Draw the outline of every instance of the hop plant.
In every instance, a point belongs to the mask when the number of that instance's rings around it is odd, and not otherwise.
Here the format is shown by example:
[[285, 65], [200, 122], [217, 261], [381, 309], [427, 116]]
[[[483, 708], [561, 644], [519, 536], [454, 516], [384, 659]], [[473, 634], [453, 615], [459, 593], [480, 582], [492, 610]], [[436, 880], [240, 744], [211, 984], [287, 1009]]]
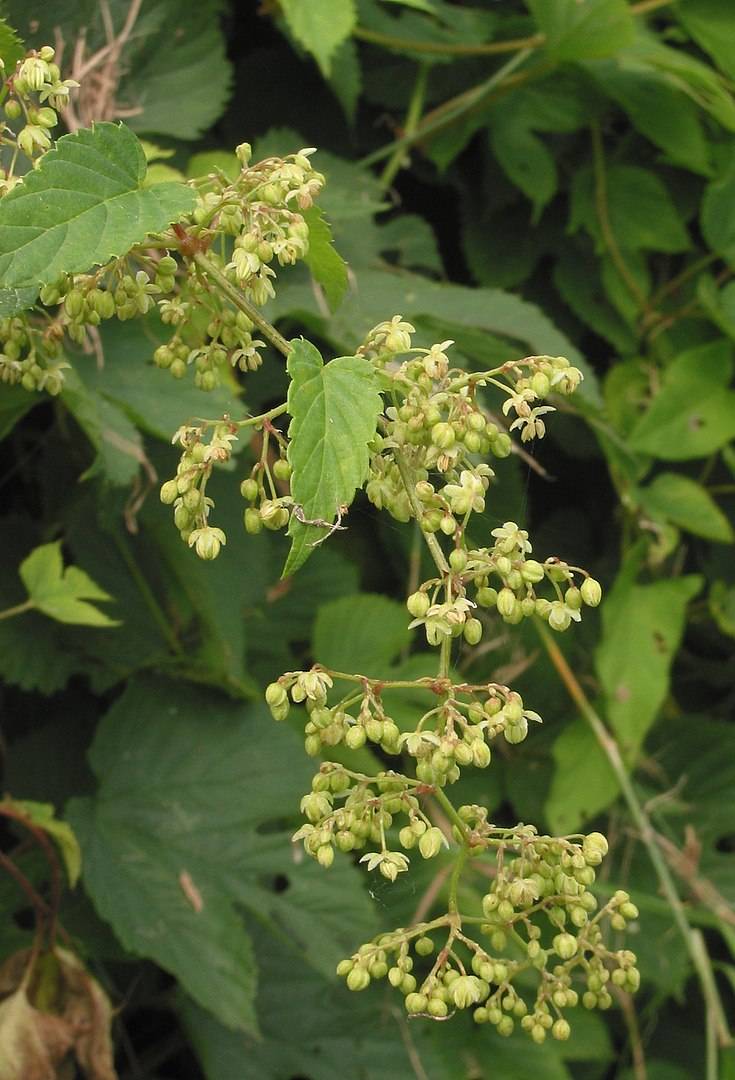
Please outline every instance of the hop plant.
[[[405, 601], [411, 622], [439, 652], [437, 675], [409, 681], [372, 678], [317, 666], [285, 673], [265, 690], [273, 719], [285, 720], [293, 706], [305, 708], [305, 751], [324, 758], [300, 807], [307, 821], [293, 836], [322, 867], [331, 867], [337, 853], [350, 854], [391, 883], [410, 871], [412, 859], [448, 859], [452, 868], [446, 911], [433, 919], [377, 936], [339, 964], [337, 972], [355, 992], [384, 977], [402, 994], [408, 1015], [441, 1021], [458, 1011], [471, 1010], [477, 1024], [490, 1023], [505, 1037], [519, 1027], [536, 1042], [569, 1039], [572, 1027], [565, 1013], [577, 1005], [605, 1009], [612, 1005], [611, 985], [634, 992], [640, 982], [634, 953], [610, 946], [610, 931], [620, 931], [639, 914], [626, 893], [618, 892], [600, 907], [592, 886], [608, 845], [601, 833], [562, 837], [541, 836], [532, 825], [498, 826], [480, 805], [454, 806], [447, 793], [466, 769], [490, 767], [498, 738], [513, 747], [542, 719], [509, 685], [455, 681], [449, 664], [454, 643], [477, 646], [489, 617], [513, 624], [534, 616], [561, 633], [580, 620], [584, 609], [601, 603], [601, 586], [588, 573], [556, 556], [535, 560], [529, 532], [511, 520], [470, 541], [471, 518], [485, 509], [495, 475], [484, 457], [505, 458], [511, 450], [511, 431], [518, 431], [522, 441], [543, 437], [553, 395], [573, 393], [583, 376], [562, 357], [526, 357], [485, 372], [470, 373], [451, 367], [451, 340], [415, 349], [413, 326], [398, 315], [374, 327], [356, 352], [380, 371], [388, 403], [377, 425], [365, 488], [371, 502], [400, 521], [417, 520], [438, 572], [420, 584]], [[478, 858], [493, 860], [491, 883], [476, 910], [460, 909], [458, 886], [462, 872]], [[370, 776], [328, 759], [332, 746], [356, 751], [368, 743], [397, 765]], [[428, 695], [429, 704], [411, 731], [403, 729], [391, 712], [393, 693], [409, 686]], [[485, 412], [480, 390], [489, 384], [504, 393], [509, 430], [503, 430]], [[255, 502], [259, 487], [254, 477], [243, 483], [243, 494]], [[431, 815], [437, 803], [449, 825], [444, 832]]]

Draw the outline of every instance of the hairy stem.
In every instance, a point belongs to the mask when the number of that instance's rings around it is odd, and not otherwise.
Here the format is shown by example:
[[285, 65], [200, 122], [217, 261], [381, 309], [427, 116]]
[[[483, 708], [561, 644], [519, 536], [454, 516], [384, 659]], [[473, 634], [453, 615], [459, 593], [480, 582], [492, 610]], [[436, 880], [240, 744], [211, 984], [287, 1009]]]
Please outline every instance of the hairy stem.
[[265, 336], [272, 345], [286, 357], [291, 353], [291, 346], [286, 340], [264, 317], [261, 313], [227, 277], [213, 261], [201, 252], [196, 252], [193, 256], [194, 260], [207, 277], [211, 278], [217, 285], [220, 290], [239, 310], [243, 311]]
[[[419, 68], [404, 123], [403, 134], [410, 137], [416, 130], [423, 110], [430, 67], [423, 62]], [[380, 183], [383, 190], [387, 190], [402, 167], [408, 161], [405, 149], [397, 148], [393, 153], [387, 163], [380, 178]]]

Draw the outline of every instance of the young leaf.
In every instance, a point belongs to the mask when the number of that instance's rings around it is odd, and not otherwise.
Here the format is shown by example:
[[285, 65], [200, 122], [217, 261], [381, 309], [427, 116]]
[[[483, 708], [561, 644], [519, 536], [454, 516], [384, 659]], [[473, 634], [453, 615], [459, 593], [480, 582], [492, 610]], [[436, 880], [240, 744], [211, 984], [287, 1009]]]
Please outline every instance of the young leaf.
[[626, 757], [632, 759], [645, 738], [668, 692], [670, 668], [683, 633], [687, 605], [702, 587], [702, 578], [695, 574], [642, 586], [629, 581], [624, 568], [621, 578], [602, 606], [603, 637], [596, 653], [596, 667], [606, 698], [606, 717], [619, 740]]
[[304, 217], [309, 227], [309, 247], [305, 261], [314, 279], [324, 290], [330, 310], [334, 311], [340, 304], [348, 285], [347, 265], [337, 251], [334, 245], [330, 226], [318, 207], [313, 206], [304, 212]]
[[55, 817], [55, 809], [52, 804], [25, 800], [16, 800], [6, 796], [0, 803], [0, 814], [7, 808], [10, 817], [17, 817], [44, 831], [54, 840], [58, 847], [67, 871], [70, 887], [75, 887], [81, 871], [81, 849], [70, 824]]
[[369, 460], [367, 445], [375, 433], [381, 402], [373, 370], [365, 360], [354, 356], [339, 357], [325, 365], [318, 350], [304, 339], [295, 339], [286, 365], [291, 378], [288, 395], [288, 411], [292, 418], [289, 430], [290, 441], [288, 455], [293, 471], [291, 491], [303, 522], [293, 512], [289, 528], [292, 544], [282, 576], [294, 573], [311, 554], [314, 542], [326, 537], [328, 526], [334, 523], [341, 508], [349, 506], [357, 490], [366, 478]]
[[314, 56], [325, 77], [330, 76], [332, 58], [337, 48], [350, 34], [356, 21], [356, 13], [354, 0], [311, 0], [307, 3], [302, 0], [281, 0], [280, 7], [290, 31], [295, 39], [309, 52]]
[[686, 476], [670, 472], [658, 475], [650, 485], [638, 491], [638, 496], [644, 509], [653, 516], [661, 517], [693, 534], [721, 543], [731, 543], [735, 538], [731, 524], [704, 487]]
[[64, 571], [61, 550], [61, 541], [37, 547], [21, 564], [19, 570], [21, 578], [27, 589], [33, 608], [62, 623], [102, 627], [119, 625], [117, 622], [86, 601], [93, 600], [103, 601], [112, 599], [107, 593], [94, 583], [90, 577], [78, 567], [68, 566]]
[[546, 48], [557, 61], [573, 61], [611, 55], [632, 42], [635, 35], [635, 22], [626, 0], [527, 0], [539, 28], [547, 37]]
[[0, 277], [4, 286], [25, 288], [50, 282], [65, 273], [80, 272], [126, 253], [131, 246], [144, 240], [147, 233], [160, 231], [194, 206], [195, 193], [181, 183], [169, 182], [142, 187], [146, 171], [145, 156], [136, 135], [122, 125], [102, 122], [63, 137], [0, 203]]

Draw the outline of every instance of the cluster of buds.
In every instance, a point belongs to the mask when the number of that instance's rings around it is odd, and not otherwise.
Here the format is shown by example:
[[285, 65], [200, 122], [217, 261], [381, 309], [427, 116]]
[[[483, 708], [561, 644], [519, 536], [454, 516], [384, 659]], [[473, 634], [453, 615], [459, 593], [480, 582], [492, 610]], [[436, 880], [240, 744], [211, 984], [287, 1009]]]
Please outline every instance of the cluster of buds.
[[53, 396], [59, 394], [63, 386], [64, 370], [69, 367], [61, 352], [59, 338], [52, 325], [43, 331], [32, 326], [26, 317], [16, 316], [0, 319], [0, 381], [9, 385], [20, 385], [27, 391], [44, 391]]
[[[308, 821], [294, 834], [293, 841], [303, 841], [305, 852], [326, 868], [333, 863], [335, 850], [345, 853], [362, 850], [369, 845], [377, 850], [370, 850], [360, 858], [369, 871], [378, 870], [384, 878], [394, 882], [399, 873], [407, 871], [410, 861], [405, 851], [416, 849], [425, 860], [434, 857], [448, 844], [443, 835], [422, 810], [416, 792], [423, 788], [388, 770], [372, 777], [352, 772], [337, 764], [325, 762], [312, 780], [312, 790], [301, 799], [301, 810]], [[397, 836], [397, 843], [403, 850], [389, 849], [387, 839], [388, 829], [400, 827]]]
[[[554, 410], [552, 405], [534, 405], [550, 393], [566, 394], [574, 391], [583, 375], [563, 357], [528, 357], [503, 364], [493, 371], [471, 374], [451, 368], [447, 353], [453, 342], [447, 339], [426, 349], [412, 347], [413, 326], [398, 316], [373, 328], [357, 352], [380, 368], [392, 381], [393, 404], [386, 411], [383, 431], [375, 439], [366, 493], [375, 506], [387, 509], [397, 520], [406, 521], [412, 514], [402, 477], [395, 463], [396, 449], [405, 455], [422, 509], [420, 523], [424, 532], [440, 532], [454, 537], [471, 513], [484, 509], [486, 492], [495, 473], [487, 464], [476, 462], [476, 456], [506, 457], [511, 451], [511, 436], [487, 415], [477, 398], [477, 388], [489, 384], [505, 393], [504, 414], [516, 413], [509, 430], [520, 428], [522, 442], [545, 434], [543, 415]], [[438, 474], [438, 483], [429, 482], [432, 474]]]
[[[396, 930], [360, 947], [354, 955], [339, 964], [337, 970], [352, 991], [365, 990], [372, 981], [385, 977], [402, 993], [409, 1016], [443, 1020], [457, 1011], [472, 1009], [477, 1024], [491, 1023], [503, 1037], [512, 1034], [517, 1023], [537, 1044], [550, 1035], [557, 1040], [568, 1040], [571, 1029], [563, 1011], [580, 1003], [587, 1009], [608, 1009], [612, 1003], [610, 985], [633, 993], [640, 981], [634, 952], [609, 949], [603, 930], [621, 930], [639, 914], [627, 893], [618, 890], [601, 909], [589, 889], [608, 846], [602, 834], [560, 839], [538, 835], [533, 827], [522, 825], [505, 831], [487, 823], [484, 807], [459, 807], [459, 817], [465, 822], [474, 854], [486, 848], [494, 851], [497, 871], [490, 891], [482, 898], [480, 918], [452, 911], [431, 921]], [[464, 920], [480, 925], [480, 942], [464, 933]], [[536, 992], [530, 999], [531, 976], [535, 976]]]
[[[509, 521], [491, 531], [495, 543], [491, 547], [466, 549], [461, 540], [449, 555], [451, 600], [445, 598], [446, 582], [441, 578], [430, 578], [408, 597], [407, 607], [414, 619], [410, 627], [423, 626], [430, 645], [439, 645], [444, 636], [457, 637], [461, 634], [470, 645], [476, 645], [482, 637], [482, 621], [473, 615], [473, 609], [495, 609], [506, 623], [514, 624], [534, 615], [541, 617], [556, 631], [565, 631], [573, 621], [580, 622], [582, 606], [597, 607], [601, 601], [602, 591], [600, 584], [583, 569], [571, 566], [557, 557], [548, 557], [543, 564], [529, 557], [532, 547], [527, 533], [514, 522]], [[460, 484], [448, 497], [463, 498], [462, 507], [469, 508], [470, 486]], [[416, 485], [416, 496], [421, 501], [427, 497], [425, 480]], [[545, 583], [551, 587], [551, 598], [538, 596], [538, 586]], [[468, 598], [467, 591], [470, 586], [474, 589], [474, 601]], [[445, 485], [444, 492], [453, 485]]]
[[[419, 678], [409, 685], [434, 695], [439, 702], [422, 715], [414, 730], [403, 732], [386, 711], [384, 697], [394, 689], [405, 689], [408, 683], [372, 680], [362, 676], [345, 676], [316, 667], [308, 671], [286, 673], [268, 687], [265, 696], [274, 719], [283, 720], [288, 716], [291, 701], [305, 705], [308, 718], [305, 725], [305, 750], [312, 757], [331, 747], [343, 744], [353, 751], [370, 742], [387, 754], [407, 754], [415, 760], [417, 780], [422, 783], [441, 787], [459, 779], [462, 767], [486, 768], [491, 762], [491, 743], [501, 735], [508, 744], [516, 745], [527, 737], [529, 722], [541, 722], [540, 714], [525, 707], [520, 694], [501, 684], [453, 684], [449, 679]], [[335, 680], [346, 682], [352, 688], [337, 702], [330, 705], [327, 698]]]
[[[13, 72], [3, 72], [4, 89], [6, 94], [2, 108], [6, 121], [0, 125], [0, 144], [9, 145], [32, 161], [51, 147], [51, 131], [58, 123], [58, 112], [68, 104], [70, 90], [80, 85], [72, 79], [62, 80], [59, 67], [54, 63], [55, 51], [51, 46], [44, 46], [39, 51], [33, 50], [17, 63]], [[19, 181], [11, 169], [0, 178], [0, 194], [6, 194]], [[16, 133], [17, 121], [23, 122]]]
[[[158, 367], [169, 370], [174, 378], [183, 378], [191, 365], [194, 369], [194, 382], [197, 387], [206, 391], [214, 390], [221, 382], [222, 374], [229, 366], [236, 367], [242, 372], [255, 371], [262, 363], [262, 356], [259, 350], [265, 347], [265, 342], [253, 336], [254, 325], [244, 312], [234, 310], [223, 302], [223, 298], [202, 293], [197, 277], [183, 282], [178, 296], [160, 301], [159, 306], [162, 322], [176, 327], [169, 341], [156, 349], [153, 355], [154, 362]], [[191, 311], [196, 305], [207, 307], [210, 315], [204, 343], [200, 331], [190, 327]]]
[[293, 265], [308, 253], [309, 229], [301, 211], [309, 208], [324, 184], [324, 177], [313, 168], [309, 159], [315, 149], [307, 148], [282, 158], [271, 157], [255, 164], [250, 164], [251, 148], [246, 142], [236, 150], [242, 169], [234, 182], [217, 173], [206, 178], [193, 218], [195, 224], [234, 237], [232, 253], [226, 268], [228, 275], [256, 305], [261, 306], [274, 296], [275, 262], [282, 266]]
[[173, 443], [181, 445], [183, 450], [175, 477], [165, 482], [160, 489], [161, 502], [174, 507], [174, 521], [182, 540], [195, 550], [197, 555], [204, 560], [215, 560], [226, 541], [224, 530], [209, 525], [209, 513], [215, 502], [206, 495], [206, 486], [215, 465], [228, 461], [232, 454], [232, 444], [237, 438], [237, 426], [226, 420], [213, 425], [208, 442], [204, 438], [206, 431], [205, 427], [183, 426], [174, 434]]

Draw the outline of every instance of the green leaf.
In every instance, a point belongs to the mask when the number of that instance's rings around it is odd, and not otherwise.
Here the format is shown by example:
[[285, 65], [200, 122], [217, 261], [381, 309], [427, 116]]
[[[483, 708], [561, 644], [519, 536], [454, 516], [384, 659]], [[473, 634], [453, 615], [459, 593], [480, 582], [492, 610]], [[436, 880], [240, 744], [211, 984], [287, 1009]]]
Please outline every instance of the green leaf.
[[387, 668], [411, 639], [411, 632], [407, 629], [410, 619], [403, 605], [379, 595], [360, 594], [344, 597], [320, 606], [314, 627], [312, 651], [318, 662], [345, 672], [366, 674], [373, 677], [385, 677]]
[[221, 25], [221, 0], [149, 0], [146, 5], [148, 18], [157, 24], [156, 31], [148, 35], [144, 47], [128, 65], [129, 74], [122, 80], [120, 96], [133, 101], [139, 110], [126, 121], [133, 130], [193, 141], [212, 126], [222, 113], [229, 97], [232, 83], [232, 66], [227, 57], [226, 44]]
[[84, 384], [76, 369], [67, 374], [61, 396], [62, 400], [89, 439], [96, 452], [96, 456], [92, 466], [83, 474], [83, 480], [98, 476], [111, 485], [124, 487], [130, 484], [146, 459], [140, 434], [125, 414], [115, 404], [96, 393], [92, 393]]
[[600, 283], [600, 264], [590, 250], [582, 250], [565, 245], [561, 250], [553, 272], [553, 282], [562, 297], [577, 317], [611, 343], [618, 352], [624, 355], [634, 350], [636, 343], [635, 338], [623, 320], [607, 301]]
[[526, 0], [541, 32], [546, 35], [545, 48], [558, 61], [574, 61], [588, 58], [608, 56], [631, 43], [635, 35], [635, 24], [629, 5], [623, 0]]
[[289, 29], [297, 41], [315, 57], [323, 74], [327, 77], [331, 74], [332, 57], [340, 44], [349, 36], [356, 22], [356, 13], [354, 0], [309, 0], [308, 4], [300, 0], [281, 0], [280, 7]]
[[628, 445], [635, 451], [651, 454], [668, 462], [708, 456], [727, 444], [735, 435], [735, 393], [728, 388], [733, 369], [732, 347], [724, 338], [682, 352], [665, 371], [661, 387], [649, 407], [629, 434]]
[[117, 622], [86, 601], [93, 600], [104, 601], [113, 599], [103, 590], [79, 567], [69, 565], [64, 571], [61, 550], [61, 542], [57, 541], [37, 548], [20, 564], [19, 573], [34, 607], [44, 614], [63, 623], [91, 626], [117, 626]]
[[735, 638], [735, 586], [728, 586], [726, 582], [719, 580], [712, 583], [708, 598], [709, 610], [718, 627], [722, 633]]
[[[91, 400], [83, 409], [91, 427], [102, 400], [117, 406], [133, 424], [143, 432], [170, 445], [171, 436], [185, 417], [201, 415], [204, 404], [202, 392], [188, 378], [172, 384], [170, 373], [156, 367], [152, 362], [152, 351], [171, 336], [155, 314], [152, 318], [120, 322], [115, 320], [100, 327], [105, 361], [100, 368], [93, 356], [77, 355], [74, 360], [74, 367]], [[232, 385], [225, 383], [205, 395], [206, 407], [212, 410], [212, 415], [238, 415], [239, 399]], [[236, 442], [233, 449], [237, 454], [243, 446], [242, 442]], [[76, 388], [76, 382], [68, 375], [67, 384]]]
[[512, 102], [493, 111], [490, 127], [490, 136], [493, 153], [511, 182], [521, 189], [534, 205], [534, 224], [547, 203], [552, 199], [557, 189], [557, 173], [554, 158], [543, 141], [532, 131], [529, 122], [524, 123], [524, 111], [513, 109]]
[[[341, 507], [348, 507], [367, 476], [369, 457], [367, 446], [375, 434], [377, 421], [382, 405], [373, 368], [363, 359], [353, 356], [339, 357], [325, 365], [318, 350], [304, 339], [295, 339], [286, 365], [291, 378], [288, 396], [288, 410], [291, 417], [288, 457], [292, 467], [291, 492], [305, 519], [334, 523]], [[292, 514], [288, 532], [294, 540], [282, 576], [294, 573], [312, 553], [314, 543], [328, 534], [323, 525], [303, 524]]]
[[[659, 176], [648, 170], [632, 165], [613, 165], [607, 171], [607, 212], [611, 230], [621, 248], [633, 251], [642, 249], [674, 253], [685, 250], [690, 246], [689, 236], [678, 214], [668, 190]], [[577, 172], [572, 183], [571, 194], [569, 231], [573, 233], [583, 227], [595, 241], [597, 253], [605, 252], [607, 246], [600, 225], [592, 168], [584, 168]]]
[[19, 313], [33, 306], [38, 295], [38, 287], [33, 285], [28, 287], [16, 288], [0, 288], [0, 318], [5, 318]]
[[586, 66], [601, 91], [623, 108], [636, 128], [662, 150], [671, 162], [706, 176], [711, 175], [710, 150], [703, 127], [700, 110], [684, 91], [669, 84], [666, 74], [653, 67], [631, 59], [624, 52], [613, 60], [592, 62]]
[[303, 215], [309, 228], [309, 246], [305, 261], [315, 281], [322, 286], [330, 308], [333, 312], [340, 304], [348, 285], [347, 265], [336, 250], [333, 242], [331, 229], [329, 224], [318, 207], [312, 205]]
[[704, 487], [688, 477], [679, 474], [667, 472], [657, 476], [651, 484], [638, 490], [637, 495], [645, 511], [652, 516], [662, 518], [693, 534], [721, 543], [731, 543], [735, 538], [731, 524]]
[[12, 73], [17, 63], [25, 54], [26, 50], [23, 43], [15, 31], [4, 18], [0, 18], [0, 59], [4, 63], [5, 74], [8, 75]]
[[358, 50], [355, 41], [349, 37], [338, 46], [332, 58], [329, 82], [334, 93], [341, 105], [346, 117], [350, 124], [354, 123], [358, 103], [362, 86], [362, 74]]
[[135, 135], [125, 127], [111, 123], [99, 123], [63, 137], [0, 203], [0, 278], [5, 287], [40, 285], [56, 280], [63, 273], [80, 272], [126, 253], [132, 245], [143, 241], [148, 233], [160, 230], [194, 207], [195, 193], [180, 183], [165, 183], [143, 188], [146, 166], [144, 153]]
[[727, 167], [718, 178], [707, 185], [701, 205], [701, 228], [708, 245], [715, 251], [731, 262], [735, 262], [735, 154], [733, 154]]
[[5, 806], [11, 811], [19, 813], [21, 817], [46, 833], [54, 840], [60, 851], [67, 873], [70, 885], [73, 889], [79, 878], [81, 870], [81, 851], [76, 837], [70, 825], [66, 822], [56, 818], [56, 812], [53, 804], [24, 800], [17, 800], [6, 796], [0, 803], [0, 814]]
[[[293, 955], [328, 973], [341, 954], [375, 933], [368, 901], [360, 886], [360, 874], [344, 859], [326, 875], [312, 860], [299, 867], [293, 860], [289, 829], [283, 829], [284, 816], [297, 809], [300, 794], [308, 788], [311, 770], [298, 737], [285, 726], [276, 726], [265, 713], [189, 686], [151, 680], [132, 682], [100, 723], [89, 757], [99, 785], [95, 797], [72, 800], [66, 812], [83, 848], [83, 882], [101, 917], [109, 922], [128, 951], [151, 958], [177, 978], [184, 989], [228, 1027], [254, 1034], [256, 971], [251, 941], [238, 908], [245, 907], [259, 922], [281, 934], [285, 925]], [[277, 891], [272, 884], [280, 875], [286, 886]]]
[[683, 634], [687, 604], [702, 588], [702, 578], [696, 574], [643, 586], [629, 581], [624, 569], [621, 578], [601, 608], [603, 628], [602, 640], [596, 651], [596, 666], [605, 696], [605, 717], [620, 741], [625, 757], [632, 759], [642, 743], [668, 693], [670, 668]]
[[692, 37], [713, 59], [723, 72], [731, 78], [735, 78], [735, 50], [732, 39], [732, 19], [733, 11], [730, 0], [679, 0], [676, 11], [677, 16]]
[[[604, 809], [617, 797], [619, 789], [616, 777], [593, 732], [584, 720], [576, 719], [565, 725], [560, 735], [555, 739], [552, 750], [555, 766], [552, 783], [543, 809], [553, 835], [563, 835], [575, 832]], [[570, 777], [574, 777], [574, 782], [570, 784]]]

